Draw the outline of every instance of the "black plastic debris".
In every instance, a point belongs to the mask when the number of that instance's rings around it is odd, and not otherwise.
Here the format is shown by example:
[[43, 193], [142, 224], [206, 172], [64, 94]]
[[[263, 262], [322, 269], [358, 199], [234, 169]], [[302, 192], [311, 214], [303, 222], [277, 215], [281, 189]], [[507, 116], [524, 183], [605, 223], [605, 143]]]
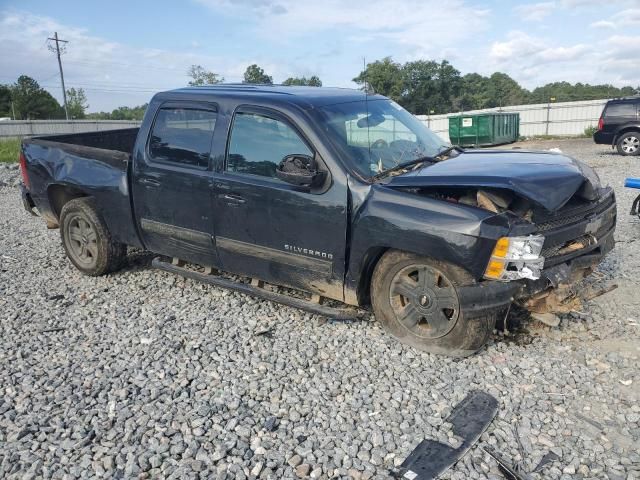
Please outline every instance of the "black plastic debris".
[[63, 331], [67, 329], [64, 327], [54, 327], [52, 328], [44, 329], [39, 331], [39, 333], [53, 333]]
[[268, 328], [263, 328], [259, 330], [254, 333], [254, 336], [263, 336], [267, 338], [272, 338], [273, 334], [273, 330], [272, 327], [266, 327]]
[[547, 452], [542, 458], [538, 464], [534, 469], [533, 472], [538, 473], [542, 471], [547, 464], [560, 460], [559, 456], [553, 452]]
[[453, 409], [446, 421], [452, 425], [452, 433], [462, 440], [457, 448], [434, 440], [425, 439], [414, 449], [401, 465], [396, 477], [408, 480], [423, 480], [434, 479], [461, 458], [478, 439], [492, 421], [497, 412], [498, 402], [494, 397], [487, 393], [480, 391], [472, 391]]
[[507, 480], [528, 480], [529, 477], [525, 474], [521, 473], [517, 471], [516, 467], [511, 465], [492, 449], [488, 447], [482, 447], [482, 450], [491, 456], [496, 462], [500, 471]]

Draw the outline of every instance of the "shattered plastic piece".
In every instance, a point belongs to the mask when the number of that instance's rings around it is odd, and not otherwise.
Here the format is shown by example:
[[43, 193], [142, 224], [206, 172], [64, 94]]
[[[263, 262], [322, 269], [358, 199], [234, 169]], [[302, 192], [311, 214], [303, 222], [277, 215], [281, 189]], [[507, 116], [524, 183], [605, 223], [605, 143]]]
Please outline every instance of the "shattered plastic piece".
[[511, 480], [524, 480], [528, 479], [528, 477], [516, 471], [516, 469], [510, 465], [490, 447], [481, 447], [483, 451], [492, 457], [498, 464], [499, 469], [506, 479]]
[[584, 243], [581, 241], [573, 241], [560, 249], [557, 253], [558, 255], [562, 255], [576, 251], [584, 248], [589, 245]]
[[479, 190], [477, 193], [477, 203], [479, 207], [498, 214], [498, 208], [491, 198], [488, 197], [485, 192]]
[[542, 458], [538, 464], [534, 469], [533, 472], [536, 473], [540, 472], [547, 464], [560, 460], [559, 456], [553, 452], [547, 452]]
[[496, 205], [502, 209], [507, 209], [512, 201], [512, 196], [502, 192], [482, 190], [482, 193]]
[[631, 385], [633, 381], [630, 379], [626, 379], [628, 380], [619, 380], [622, 385], [627, 386]]
[[551, 327], [555, 327], [559, 326], [560, 322], [560, 318], [556, 315], [552, 313], [536, 313], [531, 313], [531, 317]]
[[509, 259], [538, 260], [540, 256], [545, 239], [542, 235], [531, 235], [527, 237], [510, 237], [509, 244], [509, 249], [507, 254]]
[[618, 288], [618, 285], [614, 283], [610, 284], [605, 287], [595, 291], [592, 291], [586, 295], [585, 296], [584, 300], [587, 301], [592, 300], [596, 298], [612, 291]]
[[460, 459], [481, 436], [496, 415], [499, 402], [490, 394], [480, 391], [471, 391], [464, 400], [454, 407], [446, 421], [452, 425], [451, 432], [462, 439], [461, 445], [455, 449], [448, 445], [434, 440], [425, 439], [411, 452], [401, 465], [397, 477], [414, 480], [425, 480], [437, 478], [443, 472]]

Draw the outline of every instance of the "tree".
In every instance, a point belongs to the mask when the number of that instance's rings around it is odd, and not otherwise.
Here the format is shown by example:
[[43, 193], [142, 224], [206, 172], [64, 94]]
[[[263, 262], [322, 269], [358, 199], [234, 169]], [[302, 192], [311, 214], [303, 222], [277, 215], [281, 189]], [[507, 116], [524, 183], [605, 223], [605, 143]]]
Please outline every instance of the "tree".
[[145, 112], [148, 106], [148, 103], [131, 108], [126, 106], [120, 107], [114, 110], [111, 114], [111, 119], [118, 120], [142, 120]]
[[283, 81], [281, 85], [294, 86], [307, 86], [322, 87], [322, 82], [318, 77], [314, 75], [307, 79], [306, 77], [290, 77]]
[[82, 119], [86, 118], [85, 112], [89, 107], [86, 96], [82, 88], [77, 89], [73, 88], [67, 89], [67, 105], [68, 113], [71, 119]]
[[36, 80], [25, 75], [21, 75], [18, 79], [16, 83], [11, 86], [11, 96], [13, 100], [17, 118], [29, 120], [34, 119], [43, 119], [60, 118], [64, 117], [64, 110], [53, 96], [48, 92], [40, 87]]
[[259, 84], [274, 84], [271, 76], [265, 74], [264, 70], [256, 64], [251, 64], [253, 65], [248, 66], [244, 74], [244, 83]]
[[592, 85], [580, 83], [573, 84], [566, 82], [554, 82], [534, 89], [531, 93], [531, 103], [548, 103], [552, 97], [555, 101], [559, 102], [597, 99], [630, 96], [635, 94], [637, 90], [629, 86], [620, 88], [608, 84], [598, 85]]
[[441, 62], [419, 60], [407, 63], [402, 67], [403, 87], [403, 93], [398, 103], [414, 114], [426, 114], [431, 112], [442, 113], [453, 111], [454, 99], [459, 96], [462, 82], [459, 71], [445, 60]]
[[142, 120], [148, 105], [147, 103], [139, 106], [133, 107], [122, 106], [115, 109], [111, 112], [96, 112], [87, 114], [87, 118], [98, 120]]
[[224, 82], [224, 77], [220, 76], [220, 75], [210, 71], [205, 70], [202, 66], [198, 65], [191, 65], [187, 73], [193, 79], [187, 83], [190, 86], [197, 86], [218, 84], [219, 83]]
[[525, 104], [529, 102], [530, 95], [528, 91], [520, 86], [517, 82], [508, 75], [500, 72], [494, 72], [491, 76], [487, 85], [489, 100], [487, 107], [499, 107], [509, 105], [516, 105]]
[[470, 73], [462, 76], [461, 94], [455, 102], [454, 109], [463, 111], [468, 110], [485, 109], [490, 102], [489, 93], [489, 78], [476, 73]]
[[375, 92], [388, 97], [399, 102], [403, 92], [403, 78], [401, 65], [393, 61], [391, 57], [386, 57], [371, 63], [367, 64], [365, 70], [352, 80], [364, 89], [368, 86], [372, 88]]
[[11, 109], [11, 91], [10, 86], [6, 85], [0, 85], [0, 117], [13, 117]]

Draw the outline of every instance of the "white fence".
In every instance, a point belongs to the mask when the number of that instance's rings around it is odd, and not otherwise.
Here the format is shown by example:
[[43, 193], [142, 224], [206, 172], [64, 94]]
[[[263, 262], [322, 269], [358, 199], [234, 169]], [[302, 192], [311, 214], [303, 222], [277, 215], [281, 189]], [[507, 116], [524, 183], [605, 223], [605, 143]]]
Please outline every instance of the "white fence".
[[448, 118], [455, 116], [483, 113], [498, 112], [518, 112], [520, 116], [520, 136], [552, 135], [557, 136], [574, 136], [583, 134], [586, 127], [596, 126], [607, 99], [597, 100], [511, 106], [440, 115], [418, 115], [419, 119], [427, 124], [429, 128], [448, 141]]
[[[583, 134], [586, 127], [596, 126], [607, 99], [598, 100], [512, 106], [440, 115], [419, 115], [418, 118], [448, 142], [448, 117], [482, 113], [499, 112], [518, 112], [520, 116], [520, 136], [548, 135], [563, 136], [574, 136]], [[34, 121], [0, 121], [0, 138], [50, 134], [63, 134], [136, 127], [140, 125], [140, 121], [96, 120], [36, 120]]]
[[138, 121], [116, 120], [44, 120], [22, 121], [24, 120], [8, 121], [0, 121], [0, 138], [53, 134], [67, 134], [117, 129], [124, 128], [137, 127], [142, 123]]

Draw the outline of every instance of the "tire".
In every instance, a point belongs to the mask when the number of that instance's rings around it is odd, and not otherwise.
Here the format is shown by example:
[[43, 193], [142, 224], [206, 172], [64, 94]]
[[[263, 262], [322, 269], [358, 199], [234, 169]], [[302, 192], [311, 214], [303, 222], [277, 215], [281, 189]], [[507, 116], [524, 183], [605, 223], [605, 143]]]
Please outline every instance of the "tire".
[[[456, 357], [466, 357], [480, 350], [490, 338], [496, 323], [497, 312], [470, 319], [464, 318], [459, 305], [457, 287], [473, 282], [471, 276], [462, 269], [449, 264], [412, 254], [393, 250], [384, 254], [376, 266], [371, 281], [371, 292], [374, 314], [385, 330], [401, 342], [426, 352]], [[400, 319], [406, 314], [404, 322]]]
[[60, 217], [60, 230], [62, 242], [67, 256], [74, 266], [83, 273], [90, 276], [98, 276], [118, 270], [122, 265], [126, 255], [126, 245], [116, 242], [112, 237], [104, 221], [96, 208], [94, 200], [90, 198], [79, 198], [68, 201], [62, 209]]
[[620, 136], [616, 144], [618, 153], [625, 156], [631, 156], [640, 155], [640, 132], [632, 131], [633, 132], [628, 132]]

